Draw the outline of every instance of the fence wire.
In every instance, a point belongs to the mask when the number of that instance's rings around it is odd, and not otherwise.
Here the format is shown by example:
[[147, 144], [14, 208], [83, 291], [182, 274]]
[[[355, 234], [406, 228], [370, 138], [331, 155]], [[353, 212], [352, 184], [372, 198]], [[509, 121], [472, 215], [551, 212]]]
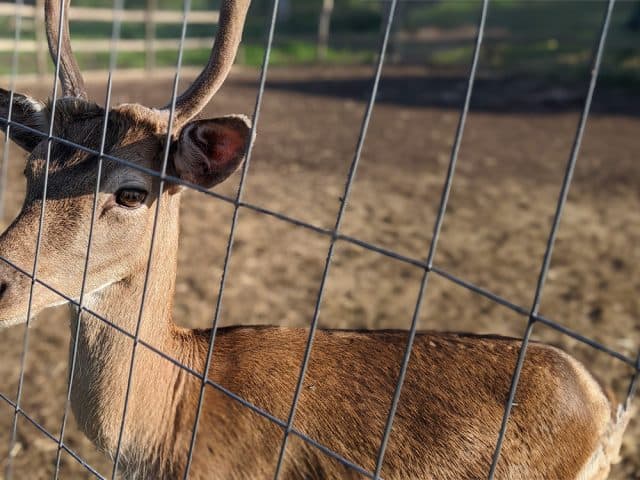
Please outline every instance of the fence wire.
[[50, 163], [53, 138], [58, 90], [62, 40], [63, 36], [63, 23], [64, 13], [66, 2], [60, 2], [60, 16], [58, 27], [59, 35], [57, 47], [57, 54], [55, 64], [55, 76], [53, 84], [50, 124], [48, 129], [43, 186], [42, 199], [37, 234], [32, 272], [29, 293], [24, 335], [16, 400], [9, 446], [9, 457], [7, 461], [6, 474], [8, 480], [12, 475], [13, 452], [15, 448], [18, 424], [18, 420], [22, 395], [26, 365], [26, 359], [28, 351], [31, 315], [34, 290], [36, 285], [38, 263], [42, 238], [42, 234], [45, 215]]
[[286, 450], [289, 435], [293, 426], [296, 411], [303, 385], [319, 320], [320, 307], [322, 303], [326, 283], [329, 273], [337, 239], [336, 234], [340, 229], [355, 177], [375, 103], [394, 16], [398, 4], [397, 0], [392, 0], [389, 9], [383, 38], [381, 44], [369, 100], [365, 112], [360, 131], [355, 153], [349, 169], [346, 182], [330, 243], [311, 322], [303, 359], [290, 410], [276, 467], [275, 480], [279, 478]]
[[[22, 29], [22, 25], [21, 8], [23, 4], [23, 0], [19, 0], [16, 5], [15, 21], [16, 19], [14, 42], [15, 47], [12, 57], [12, 73], [10, 81], [10, 90], [9, 105], [7, 115], [8, 122], [10, 122], [13, 114], [13, 102], [16, 79], [18, 72], [18, 60], [19, 52], [18, 45], [20, 41]], [[6, 133], [3, 149], [3, 160], [0, 172], [0, 220], [4, 215], [4, 204], [8, 173], [8, 163], [11, 142], [10, 135], [11, 125], [7, 124]], [[20, 410], [19, 403], [14, 404], [10, 403], [14, 410], [14, 416], [8, 454], [11, 457], [15, 443], [14, 436], [14, 426], [17, 422], [17, 415]], [[6, 468], [6, 475], [8, 479], [10, 475], [12, 467], [11, 459], [9, 458]], [[24, 357], [26, 353], [25, 345], [23, 345], [23, 352], [21, 360], [21, 371], [20, 375], [22, 376]], [[20, 398], [21, 390], [21, 385], [19, 380], [18, 398]], [[26, 345], [26, 331], [24, 341]]]
[[252, 121], [249, 142], [247, 148], [245, 161], [242, 167], [241, 175], [234, 202], [234, 207], [223, 265], [223, 269], [220, 282], [207, 352], [203, 376], [201, 384], [187, 460], [183, 479], [187, 480], [190, 471], [197, 435], [208, 376], [215, 345], [215, 341], [222, 307], [222, 301], [228, 273], [229, 266], [234, 244], [236, 229], [238, 221], [240, 204], [251, 160], [255, 138], [256, 129], [258, 124], [265, 88], [268, 68], [275, 30], [279, 4], [279, 0], [273, 0], [266, 44]]
[[83, 273], [79, 298], [79, 304], [75, 318], [75, 329], [73, 333], [73, 342], [66, 397], [56, 456], [54, 480], [59, 478], [62, 451], [64, 446], [64, 437], [70, 404], [73, 381], [76, 365], [82, 321], [82, 309], [86, 287], [87, 275], [92, 244], [101, 180], [108, 123], [108, 118], [111, 101], [113, 74], [117, 65], [118, 42], [121, 30], [121, 16], [124, 6], [124, 0], [114, 0], [114, 20], [112, 29], [111, 50], [109, 62], [109, 70], [105, 95], [105, 107], [100, 145], [97, 166], [97, 178], [94, 193]]
[[[367, 478], [380, 479], [386, 450], [419, 322], [417, 324], [429, 277], [432, 274], [503, 306], [528, 320], [511, 383], [491, 465], [488, 465], [488, 479], [494, 478], [533, 327], [542, 324], [602, 352], [633, 368], [625, 405], [634, 397], [640, 377], [640, 350], [634, 359], [538, 313], [553, 249], [580, 149], [594, 93], [615, 0], [608, 0], [592, 61], [590, 80], [573, 145], [566, 168], [531, 308], [528, 309], [463, 279], [434, 264], [437, 245], [452, 186], [458, 155], [471, 102], [490, 0], [482, 0], [468, 82], [426, 261], [339, 232], [372, 116], [395, 12], [401, 0], [388, 0], [388, 12], [372, 79], [372, 88], [349, 169], [334, 229], [326, 229], [242, 199], [264, 94], [271, 50], [280, 0], [273, 1], [255, 106], [250, 141], [236, 194], [233, 198], [203, 188], [166, 173], [170, 141], [165, 142], [162, 166], [159, 172], [105, 153], [108, 113], [111, 104], [112, 79], [116, 65], [124, 0], [115, 0], [105, 111], [99, 151], [53, 135], [66, 1], [61, 2], [55, 76], [53, 81], [51, 123], [47, 134], [12, 120], [11, 101], [6, 118], [0, 120], [7, 124], [3, 166], [0, 171], [0, 213], [4, 210], [10, 129], [22, 129], [47, 141], [42, 203], [33, 266], [30, 273], [1, 255], [0, 260], [31, 280], [20, 370], [15, 402], [0, 391], [0, 399], [14, 410], [5, 478], [12, 479], [13, 453], [20, 416], [30, 423], [57, 447], [54, 478], [60, 475], [61, 456], [64, 451], [95, 478], [105, 478], [64, 441], [83, 313], [98, 320], [133, 342], [117, 446], [110, 478], [117, 478], [137, 349], [141, 346], [201, 381], [198, 400], [184, 477], [188, 479], [206, 387], [211, 387], [282, 429], [282, 437], [274, 478], [278, 480], [286, 454], [288, 438], [293, 435]], [[198, 372], [140, 338], [140, 325], [144, 311], [161, 196], [157, 198], [143, 293], [134, 333], [127, 331], [83, 304], [103, 161], [108, 159], [159, 179], [160, 192], [166, 182], [178, 184], [234, 206], [204, 371]], [[401, 365], [373, 471], [369, 471], [358, 464], [358, 459], [348, 459], [294, 428], [295, 416], [320, 316], [321, 305], [335, 247], [341, 241], [422, 269], [422, 278]], [[208, 378], [240, 209], [247, 209], [331, 238], [288, 419], [278, 418]], [[53, 141], [98, 156], [96, 187], [93, 194], [93, 204], [79, 299], [77, 301], [36, 277], [44, 222], [49, 166]], [[59, 437], [50, 432], [21, 408], [27, 353], [29, 348], [29, 323], [35, 286], [40, 286], [56, 294], [77, 309], [67, 392]], [[184, 1], [181, 37], [170, 105], [167, 140], [171, 137], [190, 1]], [[12, 57], [11, 100], [18, 70], [18, 47]], [[17, 1], [15, 43], [20, 43], [20, 8], [24, 1]]]
[[527, 325], [519, 352], [516, 365], [513, 374], [507, 402], [489, 474], [489, 480], [494, 478], [506, 432], [511, 411], [515, 401], [516, 392], [521, 372], [525, 359], [530, 338], [536, 323], [536, 316], [538, 312], [544, 287], [549, 269], [554, 246], [561, 219], [568, 196], [569, 189], [580, 149], [594, 93], [606, 40], [608, 30], [615, 0], [608, 0], [608, 2], [596, 48], [593, 56], [590, 82], [571, 152], [567, 165], [543, 260]]

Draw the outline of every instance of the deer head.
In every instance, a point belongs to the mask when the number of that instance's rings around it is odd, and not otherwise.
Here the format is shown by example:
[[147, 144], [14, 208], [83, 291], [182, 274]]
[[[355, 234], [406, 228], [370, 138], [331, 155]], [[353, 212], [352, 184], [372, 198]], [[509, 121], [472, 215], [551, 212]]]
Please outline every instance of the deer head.
[[[45, 203], [37, 276], [71, 298], [79, 296], [98, 169], [99, 156], [47, 137], [51, 128], [53, 135], [96, 151], [100, 150], [105, 109], [88, 100], [81, 73], [71, 48], [67, 15], [68, 0], [47, 0], [45, 6], [46, 30], [51, 56], [56, 62], [59, 46], [59, 76], [62, 95], [56, 102], [42, 102], [21, 94], [0, 90], [0, 126], [13, 141], [29, 153], [25, 170], [27, 193], [21, 212], [0, 238], [0, 255], [27, 272], [32, 272], [41, 212]], [[137, 104], [122, 104], [108, 111], [104, 153], [147, 169], [160, 171], [168, 148], [167, 174], [207, 188], [222, 182], [241, 165], [250, 136], [250, 120], [240, 115], [200, 120], [193, 120], [222, 85], [231, 68], [241, 37], [249, 0], [225, 0], [221, 8], [220, 24], [208, 63], [193, 83], [176, 99], [171, 138], [168, 136], [170, 108], [154, 109]], [[175, 183], [165, 182], [163, 190], [159, 192], [159, 178], [106, 157], [103, 162], [93, 233], [92, 254], [87, 271], [86, 292], [95, 292], [106, 286], [126, 279], [146, 261], [155, 212], [155, 203], [160, 201], [158, 235], [177, 237], [178, 204], [181, 187]], [[0, 326], [25, 322], [31, 279], [3, 261], [0, 267]], [[36, 284], [32, 305], [32, 315], [51, 305], [65, 302], [55, 293]], [[46, 204], [43, 198], [45, 179], [47, 183]], [[11, 110], [11, 123], [6, 122]], [[50, 149], [48, 168], [46, 160]]]

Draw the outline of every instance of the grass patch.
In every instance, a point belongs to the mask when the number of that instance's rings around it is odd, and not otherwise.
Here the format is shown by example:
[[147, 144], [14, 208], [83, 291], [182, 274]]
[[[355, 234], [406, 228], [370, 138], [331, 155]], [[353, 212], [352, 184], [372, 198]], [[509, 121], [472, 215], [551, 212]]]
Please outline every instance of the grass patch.
[[[591, 54], [596, 43], [604, 13], [605, 3], [588, 0], [559, 1], [555, 0], [490, 0], [486, 31], [480, 59], [480, 71], [492, 75], [526, 75], [542, 79], [576, 79], [588, 71]], [[473, 34], [479, 17], [481, 4], [478, 0], [441, 0], [426, 2], [402, 2], [396, 20], [396, 27], [416, 36], [403, 45], [393, 45], [397, 36], [393, 35], [389, 52], [402, 52], [399, 57], [402, 62], [438, 67], [463, 73], [468, 70], [474, 43]], [[331, 25], [330, 46], [324, 62], [336, 64], [370, 64], [374, 59], [379, 46], [381, 27], [386, 15], [386, 5], [368, 0], [336, 0]], [[289, 1], [289, 13], [279, 16], [271, 62], [275, 65], [302, 65], [315, 63], [317, 59], [315, 39], [321, 0]], [[640, 32], [629, 29], [629, 23], [637, 4], [636, 0], [617, 2], [613, 15], [602, 66], [602, 77], [612, 84], [619, 78], [621, 86], [640, 81]], [[272, 4], [266, 0], [254, 0], [248, 17], [238, 62], [250, 66], [261, 66], [264, 54], [264, 41]], [[84, 38], [110, 38], [112, 25], [98, 22], [72, 22], [72, 35], [75, 42]], [[108, 66], [108, 51], [94, 54], [80, 54], [80, 64], [87, 69], [102, 69]], [[144, 68], [144, 53], [119, 52], [119, 68]], [[184, 51], [184, 64], [202, 66], [208, 58], [208, 49]], [[144, 37], [144, 24], [122, 24], [122, 39], [140, 39]], [[179, 33], [180, 25], [157, 25], [157, 38], [175, 38]], [[175, 66], [176, 51], [161, 51], [157, 53], [156, 66]], [[209, 25], [190, 25], [188, 31], [190, 37], [212, 37], [213, 27]], [[21, 53], [19, 72], [32, 73], [35, 67], [32, 53]], [[0, 73], [10, 73], [11, 52], [0, 53]], [[10, 19], [0, 19], [0, 29], [5, 39], [11, 38], [13, 25]], [[181, 9], [178, 0], [160, 0], [160, 9]], [[205, 0], [194, 0], [194, 9], [216, 8], [218, 4]], [[419, 34], [426, 29], [455, 34], [439, 40], [431, 33], [425, 37]], [[77, 4], [109, 6], [108, 0], [78, 0]], [[22, 37], [33, 40], [33, 29], [26, 22]], [[131, 8], [144, 8], [144, 0], [132, 0], [126, 4]], [[451, 39], [461, 32], [466, 35], [460, 39]]]
[[[312, 64], [317, 62], [315, 44], [308, 42], [291, 41], [273, 45], [269, 64], [278, 66]], [[356, 64], [371, 63], [375, 57], [372, 52], [361, 50], [337, 49], [329, 48], [324, 62], [335, 64]], [[238, 60], [240, 64], [256, 67], [262, 66], [265, 48], [263, 44], [243, 44], [238, 55]], [[82, 70], [98, 70], [107, 69], [109, 65], [110, 52], [101, 52], [93, 54], [78, 52], [76, 56]], [[145, 54], [141, 52], [132, 52], [120, 51], [117, 58], [117, 69], [145, 68]], [[210, 54], [209, 49], [184, 50], [183, 59], [183, 66], [205, 66]], [[36, 66], [34, 60], [34, 53], [24, 53], [19, 54], [18, 74], [27, 74], [36, 73]], [[177, 51], [157, 51], [154, 64], [158, 67], [174, 67], [177, 62]], [[0, 53], [0, 74], [6, 75], [11, 73], [12, 53]], [[49, 71], [53, 73], [53, 65], [48, 65]]]

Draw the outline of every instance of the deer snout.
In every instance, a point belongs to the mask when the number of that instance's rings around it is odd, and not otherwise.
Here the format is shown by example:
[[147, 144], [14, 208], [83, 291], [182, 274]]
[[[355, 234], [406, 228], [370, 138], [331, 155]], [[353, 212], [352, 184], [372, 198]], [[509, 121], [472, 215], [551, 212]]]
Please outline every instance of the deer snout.
[[4, 265], [0, 267], [0, 328], [25, 322], [27, 314], [26, 310], [29, 294], [29, 278], [23, 275], [8, 265]]
[[7, 265], [0, 265], [0, 302], [4, 301], [11, 293], [11, 286], [19, 279], [15, 278], [14, 272], [10, 271], [13, 269]]
[[[10, 287], [19, 279], [16, 279], [12, 271], [4, 265], [0, 265], [0, 308], [4, 304], [11, 295], [13, 289]], [[2, 320], [2, 312], [0, 309], [0, 320]]]
[[17, 301], [22, 296], [19, 291], [26, 290], [28, 295], [28, 286], [29, 282], [27, 277], [24, 282], [19, 278], [20, 274], [14, 276], [11, 271], [7, 274], [4, 270], [0, 270], [0, 320], [2, 320], [6, 309]]

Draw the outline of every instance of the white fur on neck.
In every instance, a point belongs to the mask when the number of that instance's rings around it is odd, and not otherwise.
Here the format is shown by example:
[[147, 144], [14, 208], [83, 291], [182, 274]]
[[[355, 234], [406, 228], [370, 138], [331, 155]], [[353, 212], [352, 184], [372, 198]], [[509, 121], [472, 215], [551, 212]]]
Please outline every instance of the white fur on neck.
[[[26, 312], [22, 315], [20, 315], [8, 320], [0, 320], [0, 330], [13, 326], [22, 324], [27, 323], [27, 318]], [[53, 307], [63, 305], [69, 303], [69, 300], [60, 297], [60, 300], [51, 303], [45, 306], [42, 310]], [[29, 321], [33, 320], [37, 315], [40, 311], [33, 313], [32, 311]]]
[[[114, 280], [109, 282], [108, 282], [101, 286], [90, 292], [85, 292], [85, 297], [93, 296], [100, 293], [110, 286], [118, 281]], [[72, 310], [77, 313], [79, 308], [78, 304], [80, 300], [76, 300], [76, 303], [73, 303], [66, 301], [60, 303], [55, 305], [49, 305], [52, 306], [60, 305], [62, 304], [69, 303]]]

